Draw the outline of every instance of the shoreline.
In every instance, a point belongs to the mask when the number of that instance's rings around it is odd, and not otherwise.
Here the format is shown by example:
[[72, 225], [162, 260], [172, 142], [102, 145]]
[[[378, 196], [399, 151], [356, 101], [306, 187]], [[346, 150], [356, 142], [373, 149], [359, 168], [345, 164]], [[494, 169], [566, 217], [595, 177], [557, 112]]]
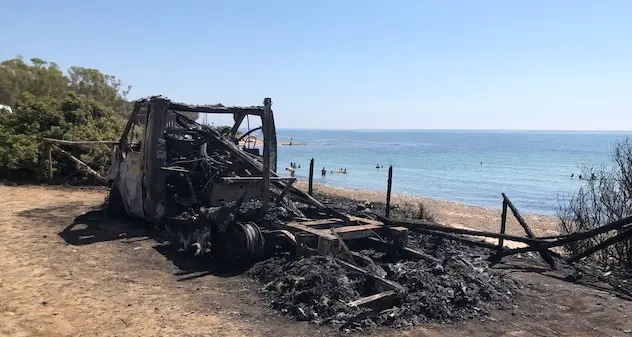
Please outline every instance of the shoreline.
[[[437, 222], [447, 226], [494, 232], [499, 232], [502, 212], [501, 208], [496, 208], [477, 206], [451, 201], [436, 200], [428, 197], [394, 193], [391, 197], [391, 203], [405, 209], [416, 210], [422, 202], [425, 207], [434, 217]], [[343, 197], [360, 201], [379, 202], [385, 203], [385, 192], [368, 190], [347, 188], [314, 183], [314, 192], [339, 197]], [[550, 236], [559, 234], [558, 221], [555, 216], [543, 215], [525, 212], [520, 214], [538, 236]], [[524, 230], [510, 212], [508, 212], [506, 234], [525, 236]], [[302, 190], [307, 191], [308, 187], [308, 181], [296, 181], [295, 186]], [[515, 246], [521, 246], [517, 242]], [[494, 238], [493, 242], [498, 242]]]
[[[263, 139], [249, 139], [247, 140], [245, 139], [239, 142], [240, 147], [241, 146], [246, 146], [250, 147], [255, 146], [263, 146]], [[304, 146], [309, 144], [307, 143], [296, 142], [284, 141], [279, 141], [276, 145], [283, 146]]]

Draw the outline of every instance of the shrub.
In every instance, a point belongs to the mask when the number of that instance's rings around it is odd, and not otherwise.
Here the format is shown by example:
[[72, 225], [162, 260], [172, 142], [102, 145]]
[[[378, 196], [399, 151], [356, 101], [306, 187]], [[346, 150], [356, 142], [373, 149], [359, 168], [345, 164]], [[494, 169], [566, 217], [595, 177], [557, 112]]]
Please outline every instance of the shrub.
[[[586, 180], [584, 185], [568, 200], [561, 204], [558, 214], [560, 221], [560, 229], [562, 233], [571, 233], [590, 230], [622, 218], [632, 216], [632, 138], [626, 138], [616, 143], [612, 156], [614, 164], [610, 167], [588, 168], [583, 169], [582, 175]], [[631, 269], [632, 265], [632, 244], [631, 240], [626, 240], [594, 254], [589, 259], [608, 267]], [[623, 229], [617, 233], [604, 234], [588, 240], [579, 241], [565, 246], [566, 250], [571, 254], [576, 254], [602, 242], [610, 237], [628, 229]]]
[[[121, 91], [119, 81], [94, 69], [72, 67], [66, 76], [54, 63], [49, 63], [40, 59], [32, 59], [29, 65], [19, 57], [0, 63], [0, 103], [11, 106], [13, 113], [0, 113], [0, 179], [19, 181], [42, 181], [46, 179], [43, 137], [70, 140], [115, 140], [119, 138], [126, 122], [126, 110], [132, 105], [124, 98], [128, 91]], [[108, 145], [97, 147], [66, 147], [65, 150], [84, 161], [94, 169], [104, 174], [109, 166], [110, 153]], [[53, 155], [53, 165], [56, 175], [63, 177], [76, 173], [75, 165], [67, 159], [58, 155]], [[84, 183], [86, 177], [78, 175], [79, 181]]]

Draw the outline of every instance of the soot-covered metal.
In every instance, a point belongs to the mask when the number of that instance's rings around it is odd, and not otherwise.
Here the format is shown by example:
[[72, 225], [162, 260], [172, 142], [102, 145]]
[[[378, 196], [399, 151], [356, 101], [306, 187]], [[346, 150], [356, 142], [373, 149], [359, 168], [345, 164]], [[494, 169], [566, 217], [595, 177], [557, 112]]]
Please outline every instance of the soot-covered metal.
[[[173, 102], [160, 95], [137, 101], [118, 145], [112, 153], [112, 165], [106, 177], [110, 183], [109, 210], [116, 215], [126, 214], [142, 218], [165, 232], [183, 249], [199, 255], [209, 255], [231, 266], [249, 264], [288, 252], [291, 260], [304, 262], [283, 267], [288, 273], [272, 274], [279, 266], [278, 259], [270, 259], [254, 268], [257, 278], [270, 282], [295, 282], [292, 266], [299, 266], [302, 271], [329, 269], [338, 271], [329, 277], [337, 280], [343, 271], [356, 281], [355, 286], [338, 299], [344, 303], [347, 320], [355, 315], [406, 303], [416, 291], [408, 288], [413, 282], [401, 276], [402, 270], [418, 268], [417, 264], [437, 269], [444, 261], [409, 247], [409, 229], [401, 226], [387, 226], [368, 214], [354, 214], [344, 209], [328, 206], [294, 186], [295, 179], [276, 175], [277, 140], [271, 99], [265, 98], [262, 106], [242, 107], [226, 107], [222, 105], [196, 106]], [[235, 122], [229, 131], [198, 123], [194, 117], [203, 113], [232, 114]], [[237, 137], [238, 130], [247, 116], [261, 117], [261, 126]], [[319, 309], [302, 304], [294, 309], [304, 319], [317, 319]], [[263, 143], [249, 149], [240, 141], [256, 131], [262, 131]], [[397, 263], [388, 266], [372, 257], [377, 252], [398, 257]], [[265, 277], [261, 271], [269, 269], [271, 274]], [[409, 265], [400, 261], [418, 261]]]

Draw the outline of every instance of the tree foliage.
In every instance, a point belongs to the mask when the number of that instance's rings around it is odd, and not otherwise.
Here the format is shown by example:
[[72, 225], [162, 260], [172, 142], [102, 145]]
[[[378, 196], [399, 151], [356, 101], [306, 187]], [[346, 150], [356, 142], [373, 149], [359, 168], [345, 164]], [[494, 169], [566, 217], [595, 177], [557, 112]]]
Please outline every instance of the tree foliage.
[[220, 134], [224, 134], [226, 135], [231, 131], [232, 127], [227, 125], [220, 125], [222, 126], [217, 126], [216, 129]]
[[[0, 113], [0, 179], [39, 181], [45, 179], [45, 164], [43, 138], [47, 137], [67, 140], [115, 140], [119, 138], [124, 127], [131, 105], [125, 98], [131, 87], [123, 89], [120, 81], [113, 76], [104, 74], [95, 69], [71, 67], [66, 74], [54, 63], [35, 58], [28, 63], [20, 57], [0, 62], [0, 104], [11, 106], [13, 113]], [[103, 173], [107, 170], [110, 154], [108, 146], [79, 148], [75, 147], [68, 147], [64, 149], [87, 163], [96, 170]], [[65, 177], [76, 173], [73, 163], [56, 154], [52, 159], [56, 176]]]
[[[584, 186], [565, 203], [561, 205], [559, 214], [560, 222], [560, 228], [563, 233], [571, 233], [590, 230], [625, 217], [632, 216], [632, 138], [626, 138], [616, 143], [613, 153], [613, 167], [586, 168], [582, 174], [586, 180]], [[617, 268], [632, 269], [632, 240], [625, 240], [594, 254], [590, 258], [603, 266]], [[577, 254], [600, 243], [614, 235], [632, 229], [624, 228], [615, 233], [607, 233], [588, 240], [584, 240], [570, 244], [565, 247], [571, 254]]]
[[[0, 62], [0, 104], [11, 107], [12, 113], [0, 109], [0, 179], [5, 180], [37, 182], [47, 180], [47, 164], [46, 145], [41, 139], [52, 138], [67, 140], [118, 140], [121, 135], [134, 104], [126, 99], [131, 87], [122, 85], [121, 81], [114, 76], [103, 73], [96, 69], [73, 66], [64, 71], [55, 63], [36, 58], [26, 61], [20, 56]], [[63, 149], [83, 161], [101, 174], [105, 174], [109, 166], [110, 156], [110, 147], [105, 145], [87, 147], [63, 146]], [[77, 183], [91, 182], [86, 176], [79, 174], [73, 162], [56, 152], [53, 158], [54, 176], [60, 181], [73, 181]], [[198, 113], [185, 113], [192, 119], [198, 119]], [[232, 127], [222, 125], [221, 131], [227, 133]]]

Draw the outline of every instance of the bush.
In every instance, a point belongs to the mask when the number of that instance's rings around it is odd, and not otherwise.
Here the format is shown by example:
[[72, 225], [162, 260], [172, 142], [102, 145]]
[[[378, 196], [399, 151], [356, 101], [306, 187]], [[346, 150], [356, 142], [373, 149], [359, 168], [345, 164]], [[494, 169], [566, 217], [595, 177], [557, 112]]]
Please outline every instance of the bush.
[[[562, 233], [571, 233], [590, 230], [625, 217], [632, 216], [632, 138], [626, 138], [616, 143], [613, 153], [613, 167], [587, 168], [583, 170], [582, 175], [586, 180], [585, 184], [566, 202], [562, 204], [558, 213], [560, 221], [560, 229]], [[594, 254], [589, 259], [608, 267], [632, 269], [632, 241], [626, 240]], [[610, 237], [628, 229], [623, 229], [618, 232], [601, 235], [591, 239], [573, 243], [565, 246], [566, 250], [573, 255], [581, 252], [602, 242]]]
[[[125, 98], [129, 88], [125, 92], [120, 90], [121, 83], [112, 76], [102, 74], [98, 70], [76, 67], [72, 67], [66, 76], [54, 63], [49, 63], [40, 59], [33, 59], [29, 65], [19, 57], [0, 63], [0, 104], [11, 106], [13, 113], [0, 113], [0, 179], [16, 181], [43, 181], [46, 177], [46, 159], [42, 138], [54, 138], [68, 140], [115, 140], [119, 138], [126, 122], [127, 110], [132, 105]], [[104, 175], [109, 165], [110, 153], [108, 145], [97, 147], [65, 147], [64, 149], [85, 162]], [[58, 177], [65, 177], [76, 173], [76, 167], [68, 159], [58, 155], [53, 155], [53, 165], [55, 173]], [[86, 182], [86, 178], [78, 174], [78, 182]]]
[[425, 220], [433, 222], [436, 222], [435, 214], [431, 211], [429, 207], [424, 204], [423, 202], [419, 201], [416, 205], [414, 204], [406, 203], [405, 208], [404, 206], [405, 212], [405, 216], [415, 219]]
[[[0, 109], [0, 179], [18, 182], [39, 182], [47, 180], [47, 156], [42, 138], [53, 138], [67, 140], [119, 140], [134, 103], [126, 99], [130, 86], [124, 88], [116, 77], [102, 73], [98, 70], [73, 66], [65, 73], [54, 63], [33, 57], [28, 64], [20, 57], [0, 62], [0, 104], [11, 107], [13, 113]], [[110, 149], [108, 145], [87, 147], [63, 146], [66, 151], [83, 161], [104, 176], [110, 164]], [[54, 176], [64, 182], [79, 183], [91, 183], [91, 178], [78, 173], [74, 163], [60, 154], [53, 154]], [[221, 126], [217, 128], [222, 132], [230, 132], [231, 126]], [[198, 113], [188, 113], [189, 118], [198, 118]], [[67, 180], [72, 176], [74, 180]]]

